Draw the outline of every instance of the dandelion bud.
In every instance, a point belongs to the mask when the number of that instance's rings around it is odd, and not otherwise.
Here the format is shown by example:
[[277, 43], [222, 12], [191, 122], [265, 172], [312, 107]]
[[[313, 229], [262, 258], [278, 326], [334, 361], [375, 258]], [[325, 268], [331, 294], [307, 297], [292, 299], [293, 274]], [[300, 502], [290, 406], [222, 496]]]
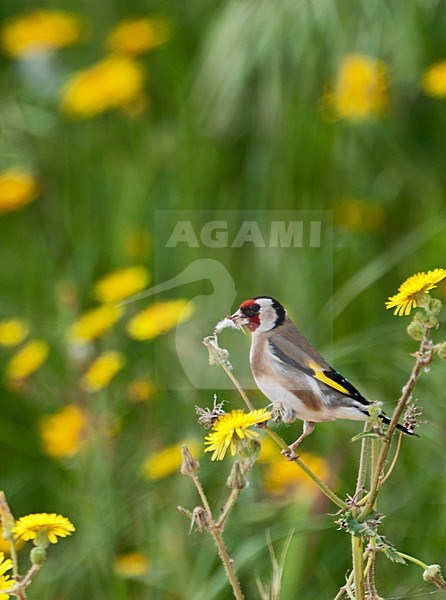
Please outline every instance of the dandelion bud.
[[424, 328], [420, 321], [418, 320], [414, 320], [408, 325], [407, 330], [407, 332], [410, 337], [417, 341], [421, 341], [423, 338], [424, 332]]
[[208, 522], [205, 510], [201, 506], [195, 507], [192, 513], [192, 527], [195, 525], [200, 532], [201, 532], [208, 527]]
[[446, 360], [446, 342], [442, 343], [437, 346], [437, 354], [440, 359], [445, 360]]
[[225, 364], [230, 368], [232, 368], [229, 362], [229, 352], [225, 349], [219, 347], [218, 341], [216, 336], [209, 336], [203, 339], [203, 343], [208, 350], [209, 354], [209, 364], [212, 366], [217, 366]]
[[259, 456], [261, 449], [261, 443], [256, 439], [248, 439], [243, 446], [239, 451], [240, 456], [247, 459], [252, 463], [256, 461]]
[[443, 578], [440, 565], [435, 564], [433, 565], [429, 565], [427, 569], [423, 573], [423, 581], [436, 585], [439, 589], [446, 590], [446, 584]]
[[247, 487], [248, 483], [242, 466], [240, 462], [236, 461], [233, 466], [229, 476], [227, 480], [226, 484], [229, 488], [237, 490], [241, 490]]
[[427, 311], [433, 316], [437, 316], [440, 312], [442, 307], [442, 303], [440, 299], [436, 298], [429, 298], [429, 300], [427, 304]]
[[200, 466], [197, 460], [195, 460], [187, 446], [188, 445], [182, 445], [182, 462], [180, 470], [182, 474], [187, 475], [193, 475], [199, 470]]
[[30, 559], [32, 564], [41, 566], [45, 561], [46, 559], [46, 550], [42, 547], [35, 547], [31, 550], [30, 555]]

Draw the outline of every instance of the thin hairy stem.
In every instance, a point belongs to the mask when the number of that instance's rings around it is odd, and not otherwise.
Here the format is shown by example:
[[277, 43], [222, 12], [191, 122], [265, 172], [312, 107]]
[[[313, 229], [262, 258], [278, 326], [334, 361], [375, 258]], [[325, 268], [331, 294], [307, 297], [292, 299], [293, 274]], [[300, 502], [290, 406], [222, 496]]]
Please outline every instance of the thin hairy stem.
[[238, 489], [233, 489], [229, 495], [224, 507], [223, 508], [220, 516], [216, 524], [220, 528], [222, 532], [223, 530], [230, 512], [233, 506], [240, 494], [242, 490]]
[[429, 341], [430, 327], [424, 326], [424, 334], [420, 344], [420, 349], [415, 355], [416, 361], [408, 381], [404, 387], [396, 408], [394, 412], [380, 451], [368, 499], [358, 519], [361, 522], [365, 521], [372, 510], [376, 500], [380, 485], [382, 473], [384, 469], [394, 432], [404, 409], [411, 396], [413, 390], [422, 370], [432, 359], [431, 342]]
[[353, 567], [354, 578], [355, 600], [365, 600], [364, 570], [363, 547], [363, 543], [360, 537], [352, 535], [351, 538], [352, 547]]

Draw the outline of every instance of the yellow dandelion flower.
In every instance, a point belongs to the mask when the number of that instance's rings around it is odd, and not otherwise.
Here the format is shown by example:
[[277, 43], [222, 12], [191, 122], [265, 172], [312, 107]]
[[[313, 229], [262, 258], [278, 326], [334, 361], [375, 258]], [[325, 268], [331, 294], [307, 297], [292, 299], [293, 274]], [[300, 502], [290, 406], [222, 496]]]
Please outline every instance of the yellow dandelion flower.
[[205, 451], [214, 451], [211, 460], [222, 460], [224, 457], [229, 446], [230, 447], [231, 455], [234, 456], [239, 447], [241, 440], [258, 437], [258, 432], [250, 429], [253, 425], [266, 422], [271, 417], [271, 413], [264, 408], [245, 413], [239, 409], [226, 414], [220, 417], [213, 425], [211, 433], [206, 436], [205, 442], [208, 446]]
[[125, 107], [140, 99], [143, 94], [145, 76], [141, 66], [129, 58], [122, 56], [111, 56], [90, 67], [75, 74], [64, 86], [61, 99], [63, 111], [72, 118], [89, 118], [100, 114], [108, 110]]
[[382, 114], [387, 104], [387, 98], [388, 80], [384, 63], [359, 54], [345, 56], [340, 66], [334, 88], [328, 95], [327, 99], [330, 107], [334, 110], [335, 116], [353, 121], [360, 121], [374, 115]]
[[31, 340], [17, 351], [10, 359], [6, 366], [6, 379], [14, 381], [22, 380], [28, 377], [38, 370], [45, 361], [49, 353], [49, 347], [46, 341], [42, 340]]
[[136, 56], [164, 44], [170, 38], [170, 27], [169, 23], [165, 18], [161, 17], [127, 19], [118, 24], [110, 33], [106, 41], [108, 48], [112, 51]]
[[137, 378], [130, 382], [127, 388], [128, 399], [132, 402], [137, 403], [144, 402], [151, 399], [154, 394], [154, 387], [153, 383], [149, 380], [145, 378]]
[[[296, 469], [296, 466], [292, 462], [285, 460], [276, 444], [276, 451], [275, 456], [270, 458], [262, 476], [264, 487], [268, 493], [279, 496], [283, 495], [287, 495], [295, 490], [313, 493], [318, 490], [312, 481], [306, 473], [300, 469]], [[326, 480], [329, 474], [329, 470], [326, 461], [313, 453], [300, 453], [300, 458], [321, 480]]]
[[93, 294], [101, 302], [105, 304], [112, 304], [117, 303], [139, 292], [146, 287], [149, 281], [149, 274], [146, 268], [139, 266], [136, 266], [118, 270], [111, 273], [102, 278], [95, 284]]
[[127, 325], [127, 329], [130, 336], [135, 339], [142, 340], [149, 340], [167, 332], [172, 329], [179, 323], [188, 319], [193, 313], [193, 306], [187, 299], [177, 299], [176, 300], [162, 301], [153, 304], [133, 317]]
[[76, 14], [58, 10], [36, 10], [27, 14], [21, 15], [7, 22], [2, 31], [2, 45], [6, 52], [11, 56], [15, 57], [43, 50], [62, 48], [76, 43], [81, 36], [82, 26], [81, 20]]
[[101, 336], [115, 324], [119, 320], [123, 313], [123, 309], [115, 306], [105, 305], [88, 311], [81, 315], [68, 331], [68, 339], [76, 343], [79, 343], [91, 341]]
[[429, 67], [425, 72], [422, 79], [422, 87], [426, 94], [434, 97], [441, 98], [446, 97], [446, 60], [443, 60]]
[[381, 205], [371, 200], [367, 200], [352, 198], [346, 198], [336, 203], [334, 213], [334, 218], [335, 224], [343, 228], [351, 231], [360, 232], [364, 231], [373, 232], [377, 230], [383, 223], [385, 216], [385, 211]]
[[142, 575], [147, 572], [150, 566], [150, 562], [148, 558], [144, 553], [135, 551], [136, 552], [129, 552], [121, 554], [115, 559], [114, 569], [117, 574], [123, 577], [137, 577]]
[[101, 354], [91, 365], [83, 377], [82, 382], [85, 389], [90, 392], [95, 392], [107, 386], [116, 374], [123, 368], [125, 361], [123, 354], [115, 351], [106, 351]]
[[408, 278], [398, 289], [398, 293], [388, 299], [385, 304], [387, 309], [395, 307], [394, 314], [400, 316], [409, 315], [412, 309], [420, 305], [425, 295], [446, 277], [446, 269], [438, 268], [426, 272], [422, 272]]
[[13, 586], [14, 582], [6, 572], [7, 571], [12, 569], [13, 565], [11, 559], [5, 559], [4, 553], [0, 551], [0, 600], [6, 600], [9, 598], [9, 594], [1, 593], [5, 590], [9, 589]]
[[74, 526], [66, 517], [53, 513], [51, 514], [45, 513], [37, 513], [23, 516], [15, 522], [14, 534], [17, 539], [23, 539], [24, 541], [35, 540], [37, 544], [44, 544], [49, 542], [54, 544], [58, 542], [58, 537], [66, 537], [76, 530]]
[[29, 332], [29, 325], [26, 320], [18, 318], [13, 318], [0, 321], [0, 346], [8, 346], [8, 347], [17, 345], [23, 341]]
[[70, 457], [79, 452], [85, 439], [86, 432], [88, 427], [88, 417], [85, 411], [73, 404], [69, 404], [57, 412], [51, 415], [43, 417], [40, 421], [39, 428], [40, 435], [45, 453], [49, 456], [56, 458], [63, 458]]
[[37, 198], [39, 194], [39, 190], [37, 182], [33, 175], [29, 172], [18, 168], [13, 168], [0, 172], [0, 213], [11, 212], [18, 210], [29, 204]]
[[187, 445], [194, 457], [201, 456], [201, 447], [199, 443], [194, 440], [183, 441], [183, 442], [166, 447], [150, 455], [144, 462], [142, 468], [142, 476], [152, 481], [162, 479], [179, 472], [182, 462], [182, 448], [183, 444]]

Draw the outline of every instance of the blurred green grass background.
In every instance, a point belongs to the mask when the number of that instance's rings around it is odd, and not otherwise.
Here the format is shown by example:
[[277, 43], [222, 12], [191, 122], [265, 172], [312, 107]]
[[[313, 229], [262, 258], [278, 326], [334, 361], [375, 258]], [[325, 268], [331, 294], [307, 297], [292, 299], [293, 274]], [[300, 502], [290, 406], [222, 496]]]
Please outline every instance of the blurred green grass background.
[[[46, 364], [19, 386], [3, 380], [0, 427], [1, 484], [17, 517], [30, 512], [53, 511], [68, 516], [78, 528], [75, 535], [50, 551], [49, 562], [33, 583], [29, 597], [52, 599], [226, 599], [231, 595], [209, 538], [189, 530], [176, 505], [194, 506], [198, 502], [190, 481], [175, 471], [159, 479], [140, 475], [143, 463], [162, 449], [193, 438], [202, 445], [204, 433], [195, 419], [194, 405], [211, 406], [213, 390], [183, 389], [184, 374], [175, 360], [175, 331], [146, 342], [129, 340], [122, 323], [88, 346], [82, 365], [104, 349], [119, 349], [127, 359], [124, 369], [101, 392], [87, 394], [80, 384], [82, 371], [66, 340], [66, 331], [82, 312], [95, 305], [91, 289], [97, 280], [113, 270], [141, 263], [151, 272], [153, 286], [176, 276], [193, 260], [215, 257], [234, 279], [237, 299], [231, 307], [203, 280], [127, 306], [128, 316], [158, 300], [215, 295], [206, 315], [194, 313], [190, 352], [202, 359], [202, 367], [220, 388], [228, 387], [222, 373], [211, 371], [199, 340], [240, 301], [259, 294], [275, 295], [289, 308], [301, 329], [367, 397], [382, 399], [389, 412], [407, 378], [415, 345], [404, 333], [408, 321], [385, 312], [384, 302], [408, 275], [444, 265], [445, 254], [446, 112], [446, 73], [437, 76], [438, 94], [422, 84], [429, 68], [445, 59], [446, 5], [440, 1], [261, 0], [165, 2], [100, 0], [92, 3], [59, 0], [38, 5], [44, 9], [72, 11], [83, 20], [83, 32], [76, 44], [44, 53], [34, 50], [12, 56], [4, 48], [0, 63], [0, 169], [21, 168], [33, 174], [40, 190], [37, 199], [19, 210], [0, 213], [0, 318], [21, 317], [31, 322], [31, 336], [47, 340], [51, 350]], [[350, 563], [348, 538], [332, 526], [332, 507], [300, 481], [279, 495], [269, 493], [260, 468], [239, 501], [225, 533], [248, 598], [258, 598], [254, 577], [271, 571], [265, 535], [267, 528], [279, 550], [291, 528], [295, 531], [286, 562], [282, 598], [312, 600], [335, 597]], [[430, 563], [443, 562], [446, 518], [444, 460], [446, 449], [443, 365], [437, 362], [420, 382], [416, 394], [424, 408], [421, 439], [405, 440], [398, 468], [383, 492], [384, 532], [399, 549]], [[259, 251], [250, 245], [213, 252], [204, 247], [167, 250], [159, 243], [169, 232], [156, 217], [156, 210], [188, 211], [191, 222], [200, 223], [203, 210], [210, 221], [235, 210], [235, 222], [266, 217], [261, 211], [304, 211], [320, 212], [331, 237], [320, 252]], [[79, 71], [106, 57], [105, 41], [111, 29], [124, 19], [160, 15], [169, 25], [168, 40], [134, 58], [146, 78], [133, 101], [85, 118], [74, 118], [61, 109], [62, 88]], [[353, 489], [359, 447], [349, 441], [359, 431], [356, 423], [320, 424], [304, 449], [323, 458], [340, 494]], [[352, 54], [364, 57], [385, 72], [381, 92], [372, 77], [369, 109], [358, 119], [336, 105], [341, 65]], [[88, 416], [87, 434], [71, 457], [49, 457], [40, 435], [42, 419], [69, 404], [79, 406]], [[381, 558], [377, 565], [379, 590], [383, 598], [429, 598], [431, 591], [415, 567], [394, 565]], [[206, 454], [202, 459], [201, 477], [215, 507], [224, 499], [228, 460], [213, 465]], [[0, 11], [4, 32], [11, 20], [37, 7], [34, 2], [3, 0]], [[235, 369], [246, 369], [249, 340], [224, 332], [224, 345], [246, 361]], [[119, 567], [118, 558], [135, 551], [148, 560], [137, 575]], [[154, 389], [143, 402], [132, 402], [128, 386], [135, 380], [150, 381]], [[241, 404], [234, 390], [214, 390], [235, 408]], [[14, 350], [0, 348], [3, 371]], [[291, 441], [301, 425], [282, 431]], [[257, 406], [265, 405], [260, 395], [252, 393]], [[385, 106], [372, 105], [374, 93]], [[439, 286], [438, 295], [445, 299], [445, 286]]]

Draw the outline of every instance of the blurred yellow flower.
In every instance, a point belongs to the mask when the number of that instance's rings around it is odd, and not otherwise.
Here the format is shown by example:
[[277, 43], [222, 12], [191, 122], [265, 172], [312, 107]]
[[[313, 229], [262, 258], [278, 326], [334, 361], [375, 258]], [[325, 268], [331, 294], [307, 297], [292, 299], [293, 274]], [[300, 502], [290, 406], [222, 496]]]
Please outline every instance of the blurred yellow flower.
[[140, 312], [128, 322], [127, 328], [129, 335], [133, 338], [140, 340], [149, 340], [167, 332], [173, 328], [179, 323], [188, 319], [193, 313], [193, 306], [187, 299], [177, 299], [175, 300], [161, 301], [151, 305], [146, 309]]
[[13, 168], [0, 172], [0, 212], [12, 212], [20, 209], [35, 200], [39, 194], [38, 186], [36, 180], [30, 172], [20, 169]]
[[0, 600], [7, 600], [10, 596], [7, 594], [2, 593], [3, 591], [11, 588], [14, 584], [14, 580], [10, 578], [10, 575], [5, 575], [6, 571], [11, 570], [13, 566], [11, 559], [5, 559], [4, 553], [0, 551]]
[[18, 350], [11, 358], [7, 364], [5, 372], [6, 376], [6, 380], [16, 381], [25, 379], [36, 371], [45, 361], [49, 353], [49, 347], [46, 341], [42, 340], [31, 340]]
[[141, 266], [135, 266], [118, 270], [111, 273], [100, 279], [94, 286], [94, 295], [100, 302], [112, 304], [117, 303], [137, 293], [146, 287], [150, 278], [147, 269]]
[[374, 115], [382, 114], [387, 104], [388, 80], [384, 63], [359, 54], [345, 56], [339, 68], [334, 88], [326, 98], [336, 117], [343, 118], [353, 121], [360, 121]]
[[143, 575], [150, 567], [150, 562], [148, 558], [144, 553], [135, 551], [121, 554], [115, 559], [114, 569], [116, 573], [124, 577], [135, 577]]
[[[2, 554], [10, 554], [10, 545], [8, 541], [3, 537], [3, 528], [1, 524], [0, 525], [0, 558]], [[23, 546], [24, 544], [23, 540], [16, 540], [15, 543], [16, 550], [20, 550]], [[0, 600], [1, 600], [2, 597], [0, 593]], [[0, 514], [1, 516], [1, 512], [0, 510]], [[1, 588], [0, 586], [0, 590], [1, 592]], [[0, 562], [1, 564], [1, 559]]]
[[116, 374], [123, 368], [125, 361], [123, 354], [116, 351], [105, 351], [93, 362], [83, 377], [82, 382], [85, 389], [90, 392], [95, 392], [107, 386]]
[[145, 378], [138, 378], [130, 382], [127, 388], [128, 397], [131, 402], [138, 403], [146, 401], [152, 398], [154, 392], [154, 388], [153, 383], [149, 380]]
[[11, 318], [0, 321], [0, 346], [15, 346], [23, 341], [29, 332], [29, 325], [26, 320], [18, 318]]
[[446, 97], [446, 60], [443, 60], [434, 64], [427, 69], [424, 74], [422, 80], [422, 88], [428, 95], [440, 98]]
[[389, 297], [385, 304], [387, 309], [391, 308], [395, 308], [394, 315], [403, 316], [409, 315], [412, 309], [420, 305], [425, 296], [430, 290], [435, 288], [439, 282], [446, 278], [446, 269], [441, 268], [437, 268], [427, 272], [419, 273], [410, 277], [400, 286], [396, 295]]
[[58, 537], [66, 537], [76, 530], [74, 526], [66, 517], [53, 513], [51, 514], [45, 513], [37, 513], [23, 516], [15, 522], [14, 534], [17, 539], [23, 539], [24, 541], [35, 540], [44, 544], [49, 542], [54, 544], [58, 542]]
[[182, 446], [186, 443], [193, 456], [197, 457], [201, 455], [201, 446], [194, 440], [183, 441], [183, 442], [166, 447], [150, 455], [143, 464], [142, 469], [142, 476], [150, 480], [157, 480], [165, 478], [175, 473], [179, 473], [182, 462]]
[[84, 441], [88, 425], [88, 418], [86, 413], [77, 406], [73, 404], [68, 404], [57, 412], [51, 415], [43, 417], [40, 421], [39, 429], [44, 451], [49, 456], [57, 458], [64, 458], [73, 456], [79, 451]]
[[101, 336], [115, 324], [123, 314], [123, 309], [115, 306], [105, 305], [88, 311], [82, 314], [69, 330], [67, 335], [70, 340], [74, 342], [85, 342], [93, 340]]
[[336, 225], [352, 231], [362, 231], [373, 232], [382, 225], [385, 217], [385, 212], [382, 206], [374, 201], [352, 198], [346, 198], [336, 203], [334, 207], [334, 220]]
[[158, 17], [129, 19], [121, 22], [112, 30], [107, 39], [107, 45], [111, 51], [132, 55], [139, 55], [163, 44], [170, 38], [170, 25], [166, 18], [160, 16]]
[[74, 44], [79, 40], [82, 28], [81, 20], [76, 14], [58, 10], [37, 10], [14, 18], [7, 22], [3, 28], [2, 35], [2, 46], [8, 54], [15, 57], [43, 50], [60, 48]]
[[145, 80], [145, 76], [141, 66], [129, 58], [122, 56], [110, 56], [92, 66], [77, 73], [66, 83], [62, 91], [62, 108], [67, 115], [74, 118], [89, 118], [100, 114], [108, 110], [122, 107], [126, 107], [139, 100], [143, 94], [143, 88]]
[[[295, 489], [304, 490], [307, 492], [316, 492], [317, 488], [309, 477], [305, 472], [297, 468], [292, 462], [288, 461], [281, 455], [279, 450], [274, 458], [270, 459], [263, 473], [263, 481], [265, 489], [273, 495], [282, 495], [287, 494]], [[328, 466], [324, 459], [314, 454], [305, 452], [300, 454], [299, 457], [321, 480], [326, 480], [329, 474]]]
[[248, 413], [244, 413], [242, 409], [234, 410], [219, 417], [213, 424], [211, 433], [206, 436], [205, 443], [208, 446], [204, 452], [213, 451], [212, 460], [222, 460], [224, 457], [229, 447], [233, 457], [240, 446], [241, 439], [259, 437], [259, 432], [249, 429], [253, 425], [266, 422], [271, 417], [271, 413], [264, 408], [254, 410]]

